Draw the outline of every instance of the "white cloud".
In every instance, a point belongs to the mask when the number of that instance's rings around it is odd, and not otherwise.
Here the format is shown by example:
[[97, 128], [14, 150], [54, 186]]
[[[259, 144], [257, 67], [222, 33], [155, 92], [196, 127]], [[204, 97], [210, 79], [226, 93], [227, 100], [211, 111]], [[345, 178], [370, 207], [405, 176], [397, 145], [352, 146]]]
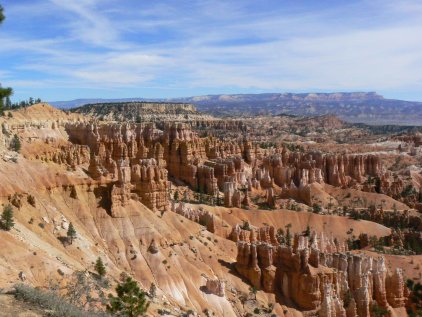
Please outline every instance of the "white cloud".
[[[316, 9], [282, 4], [270, 10], [255, 10], [246, 6], [257, 6], [255, 1], [233, 1], [229, 2], [195, 1], [188, 4], [181, 2], [146, 2], [83, 0], [79, 1], [49, 0], [33, 15], [41, 14], [40, 10], [56, 10], [66, 31], [49, 38], [34, 33], [25, 38], [8, 35], [1, 38], [0, 57], [15, 53], [21, 57], [19, 65], [7, 70], [9, 74], [17, 73], [8, 80], [22, 86], [32, 78], [19, 78], [31, 71], [43, 76], [47, 81], [53, 77], [55, 85], [89, 87], [169, 87], [185, 90], [187, 96], [198, 87], [216, 89], [229, 86], [244, 89], [279, 90], [312, 90], [316, 89], [335, 90], [422, 90], [422, 42], [417, 40], [422, 32], [422, 5], [417, 1], [363, 1], [347, 5]], [[11, 10], [22, 14], [23, 6], [11, 6]]]

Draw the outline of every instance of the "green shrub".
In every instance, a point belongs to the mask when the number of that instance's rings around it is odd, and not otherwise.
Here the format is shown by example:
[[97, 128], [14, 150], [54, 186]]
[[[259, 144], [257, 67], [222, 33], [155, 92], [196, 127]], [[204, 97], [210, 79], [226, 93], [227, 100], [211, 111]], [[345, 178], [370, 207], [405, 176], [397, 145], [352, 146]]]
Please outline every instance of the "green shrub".
[[99, 276], [102, 278], [106, 275], [106, 269], [102, 261], [101, 257], [98, 257], [96, 262], [95, 265], [95, 269]]
[[4, 207], [3, 212], [1, 218], [1, 226], [3, 230], [7, 230], [8, 231], [12, 229], [14, 225], [13, 214], [13, 209], [11, 205], [9, 204]]
[[21, 148], [21, 143], [19, 137], [15, 134], [10, 144], [10, 149], [16, 152], [19, 152]]
[[136, 281], [131, 279], [133, 278], [127, 277], [125, 281], [117, 286], [116, 289], [117, 296], [109, 295], [109, 303], [107, 306], [107, 311], [113, 314], [120, 316], [135, 317], [144, 315], [149, 307], [149, 303], [146, 299], [146, 293], [140, 289]]

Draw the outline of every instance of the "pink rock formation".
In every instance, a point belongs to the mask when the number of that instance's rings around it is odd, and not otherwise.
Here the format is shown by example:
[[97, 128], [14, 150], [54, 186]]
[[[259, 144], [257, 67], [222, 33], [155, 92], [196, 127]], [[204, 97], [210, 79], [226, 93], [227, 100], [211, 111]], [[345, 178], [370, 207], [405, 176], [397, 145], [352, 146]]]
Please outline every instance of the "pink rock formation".
[[152, 210], [165, 210], [168, 206], [168, 186], [166, 164], [163, 158], [164, 150], [160, 143], [151, 142], [155, 132], [152, 127], [134, 126], [127, 124], [103, 125], [81, 124], [72, 125], [68, 124], [67, 129], [71, 142], [88, 145], [91, 151], [89, 170], [90, 176], [104, 184], [110, 184], [111, 214], [116, 217], [119, 213], [119, 207], [124, 207], [132, 197], [132, 193], [137, 196], [142, 203]]
[[214, 294], [220, 297], [225, 297], [225, 283], [224, 281], [217, 278], [218, 279], [208, 279], [206, 283], [206, 288], [209, 293]]
[[216, 230], [216, 225], [215, 216], [211, 213], [201, 208], [197, 209], [193, 209], [183, 202], [181, 202], [177, 205], [174, 201], [172, 204], [171, 210], [177, 213], [190, 220], [198, 223], [202, 225], [206, 226], [208, 231], [214, 233]]
[[[320, 234], [312, 233], [310, 237], [295, 235], [292, 247], [270, 242], [273, 238], [263, 230], [258, 230], [258, 235], [253, 239], [254, 231], [248, 236], [238, 227], [234, 227], [230, 237], [237, 240], [238, 250], [236, 269], [256, 287], [268, 292], [279, 291], [287, 298], [293, 301], [303, 310], [319, 310], [319, 316], [340, 317], [370, 317], [370, 305], [374, 300], [380, 307], [403, 307], [405, 302], [403, 277], [400, 269], [392, 274], [388, 276], [383, 257], [375, 258], [363, 255], [345, 253], [344, 245]], [[343, 302], [350, 294], [353, 298], [348, 298], [348, 305], [345, 309]]]

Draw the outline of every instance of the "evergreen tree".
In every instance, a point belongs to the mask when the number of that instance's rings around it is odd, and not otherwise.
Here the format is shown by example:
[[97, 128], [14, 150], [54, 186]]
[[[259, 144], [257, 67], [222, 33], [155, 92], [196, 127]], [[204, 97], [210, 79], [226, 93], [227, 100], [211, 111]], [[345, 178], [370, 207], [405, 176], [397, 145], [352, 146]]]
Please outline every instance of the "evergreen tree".
[[287, 246], [291, 246], [292, 244], [292, 236], [290, 232], [290, 227], [288, 227], [286, 231], [286, 235], [285, 238], [286, 244]]
[[174, 194], [174, 200], [177, 202], [179, 199], [179, 193], [177, 190]]
[[278, 228], [277, 231], [276, 237], [278, 242], [281, 244], [284, 244], [285, 243], [284, 230], [282, 228]]
[[303, 233], [304, 236], [309, 237], [311, 233], [309, 224], [306, 229]]
[[10, 97], [11, 96], [6, 96], [5, 103], [5, 109], [6, 109], [10, 110], [12, 107], [12, 103]]
[[77, 238], [76, 237], [76, 230], [74, 228], [73, 224], [71, 223], [70, 222], [67, 233], [67, 236], [70, 240], [71, 245], [73, 243], [73, 239]]
[[408, 315], [411, 316], [421, 316], [422, 314], [422, 284], [418, 283], [415, 283], [412, 279], [408, 279], [406, 283], [406, 285], [410, 292], [410, 296], [409, 298], [411, 302], [413, 305], [411, 314]]
[[19, 137], [15, 134], [10, 144], [11, 151], [12, 150], [16, 152], [19, 152], [21, 148], [21, 143]]
[[200, 190], [199, 194], [198, 197], [199, 195], [198, 200], [201, 205], [204, 201], [204, 196], [202, 190]]
[[314, 203], [313, 206], [313, 212], [318, 214], [322, 211], [322, 207], [316, 203]]
[[0, 23], [2, 23], [5, 18], [3, 11], [3, 8], [0, 4]]
[[102, 278], [106, 275], [106, 269], [102, 260], [101, 257], [98, 257], [96, 262], [95, 265], [95, 269], [99, 276]]
[[[10, 88], [2, 88], [0, 85], [0, 116], [3, 116], [4, 112], [4, 99], [11, 96], [13, 94], [13, 90]], [[2, 6], [0, 4], [0, 24], [4, 21], [5, 17], [3, 11], [4, 11]]]
[[250, 287], [249, 290], [250, 294], [252, 294], [254, 300], [256, 300], [257, 288], [254, 286]]
[[390, 316], [390, 314], [388, 310], [382, 307], [380, 307], [376, 302], [372, 304], [371, 309], [371, 316], [376, 317], [385, 317]]
[[1, 218], [1, 225], [3, 229], [8, 231], [12, 229], [14, 225], [13, 216], [13, 209], [11, 205], [10, 204], [6, 206], [5, 205]]
[[149, 306], [149, 302], [147, 302], [146, 297], [146, 293], [140, 289], [136, 281], [131, 279], [133, 278], [127, 277], [125, 281], [117, 286], [116, 289], [117, 296], [113, 296], [112, 294], [109, 294], [109, 303], [107, 306], [107, 311], [118, 316], [136, 317], [141, 315], [142, 316], [145, 314]]

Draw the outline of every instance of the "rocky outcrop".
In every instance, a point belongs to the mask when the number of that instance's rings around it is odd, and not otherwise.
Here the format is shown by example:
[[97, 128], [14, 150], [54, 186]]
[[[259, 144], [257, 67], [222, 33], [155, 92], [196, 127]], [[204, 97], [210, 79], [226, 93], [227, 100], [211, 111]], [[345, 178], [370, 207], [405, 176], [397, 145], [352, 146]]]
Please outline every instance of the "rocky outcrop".
[[276, 207], [274, 193], [274, 189], [272, 188], [268, 188], [266, 192], [266, 198], [267, 204], [270, 208], [274, 208]]
[[[267, 292], [281, 292], [283, 296], [291, 300], [303, 310], [318, 311], [320, 316], [339, 317], [357, 316], [370, 317], [370, 305], [374, 300], [380, 306], [386, 308], [390, 306], [395, 308], [404, 306], [404, 291], [403, 276], [400, 269], [389, 275], [385, 266], [384, 257], [374, 258], [368, 256], [346, 253], [345, 244], [325, 237], [321, 234], [312, 233], [310, 237], [296, 235], [292, 247], [271, 242], [271, 235], [259, 234], [259, 238], [253, 242], [240, 240], [244, 237], [248, 240], [252, 240], [253, 233], [246, 236], [237, 227], [232, 233], [232, 237], [237, 239], [238, 251], [236, 263], [236, 270], [243, 276], [249, 280], [252, 285]], [[347, 304], [346, 308], [344, 302], [347, 298]]]
[[51, 150], [46, 150], [36, 154], [33, 158], [48, 162], [53, 162], [57, 164], [64, 164], [74, 168], [77, 166], [89, 163], [90, 159], [90, 152], [88, 146], [83, 146], [71, 144], [67, 144], [52, 148]]
[[231, 233], [230, 233], [228, 238], [234, 242], [241, 241], [245, 241], [253, 243], [259, 241], [257, 242], [262, 242], [269, 243], [273, 245], [278, 245], [278, 242], [276, 236], [275, 228], [272, 226], [267, 226], [258, 228], [251, 226], [249, 230], [244, 229], [239, 225], [235, 225], [232, 229]]
[[134, 190], [139, 196], [141, 202], [149, 208], [153, 210], [165, 210], [168, 206], [168, 190], [167, 171], [158, 164], [156, 159], [152, 158], [153, 159], [143, 159], [139, 160], [139, 164], [133, 164], [131, 169], [134, 186]]
[[320, 317], [346, 317], [346, 312], [341, 299], [339, 299], [335, 291], [332, 289], [332, 284], [324, 284], [323, 291], [323, 297], [320, 309], [318, 315]]
[[67, 131], [71, 141], [77, 144], [86, 144], [90, 149], [91, 153], [88, 171], [92, 178], [101, 182], [110, 184], [111, 188], [110, 194], [111, 208], [111, 215], [117, 216], [119, 207], [124, 207], [132, 197], [138, 199], [151, 210], [163, 210], [168, 208], [168, 186], [166, 164], [163, 158], [164, 150], [160, 144], [152, 142], [155, 132], [152, 126], [133, 126], [125, 124], [105, 125], [85, 124], [67, 125]]
[[156, 243], [155, 239], [152, 239], [152, 240], [148, 248], [148, 251], [153, 254], [155, 254], [159, 252], [159, 250], [157, 242]]
[[229, 208], [232, 207], [241, 208], [242, 198], [241, 192], [237, 189], [237, 186], [235, 182], [227, 182], [225, 183], [224, 184], [224, 206]]
[[[366, 180], [366, 177], [380, 175], [382, 168], [379, 158], [374, 155], [345, 155], [324, 154], [317, 152], [290, 152], [287, 148], [278, 147], [265, 154], [257, 146], [246, 140], [223, 140], [212, 137], [201, 138], [185, 123], [165, 123], [162, 130], [157, 130], [154, 124], [93, 124], [79, 123], [65, 126], [72, 143], [86, 145], [91, 149], [89, 172], [94, 179], [104, 182], [116, 182], [118, 178], [118, 160], [125, 160], [136, 177], [131, 177], [132, 193], [138, 195], [149, 208], [163, 210], [167, 204], [166, 191], [168, 187], [165, 183], [166, 174], [186, 184], [195, 191], [217, 198], [221, 190], [224, 194], [224, 206], [241, 208], [250, 204], [244, 192], [263, 189], [267, 190], [267, 204], [272, 208], [276, 208], [275, 190], [278, 185], [281, 189], [277, 189], [277, 198], [293, 198], [311, 204], [311, 185], [327, 183], [336, 186], [353, 186]], [[145, 165], [149, 171], [145, 177], [138, 175]], [[121, 188], [114, 194], [122, 195]]]
[[185, 121], [208, 120], [213, 120], [214, 118], [207, 114], [198, 112], [193, 104], [181, 103], [142, 102], [117, 102], [113, 103], [106, 103], [88, 104], [73, 110], [74, 112], [102, 120], [119, 121], [127, 122], [128, 121], [136, 122], [165, 121]]
[[200, 224], [206, 227], [208, 231], [214, 233], [216, 230], [216, 224], [215, 217], [211, 212], [207, 211], [202, 208], [196, 209], [191, 208], [189, 205], [183, 202], [177, 203], [173, 201], [172, 204], [171, 210], [176, 213], [190, 220]]
[[296, 152], [290, 152], [285, 149], [280, 153], [264, 158], [263, 165], [276, 184], [281, 187], [288, 186], [293, 182], [298, 187], [314, 183], [327, 183], [334, 186], [349, 186], [356, 182], [361, 183], [367, 175], [374, 176], [380, 176], [382, 169], [381, 162], [378, 156], [374, 155], [369, 155], [347, 154], [342, 155], [324, 154], [317, 152], [304, 153]]
[[207, 279], [206, 286], [206, 288], [207, 292], [218, 296], [221, 297], [225, 297], [225, 283], [223, 280], [216, 278], [218, 279]]
[[391, 274], [387, 276], [386, 283], [386, 294], [388, 303], [393, 307], [403, 307], [407, 299], [405, 295], [405, 289], [403, 273], [402, 269], [396, 267], [396, 270]]

